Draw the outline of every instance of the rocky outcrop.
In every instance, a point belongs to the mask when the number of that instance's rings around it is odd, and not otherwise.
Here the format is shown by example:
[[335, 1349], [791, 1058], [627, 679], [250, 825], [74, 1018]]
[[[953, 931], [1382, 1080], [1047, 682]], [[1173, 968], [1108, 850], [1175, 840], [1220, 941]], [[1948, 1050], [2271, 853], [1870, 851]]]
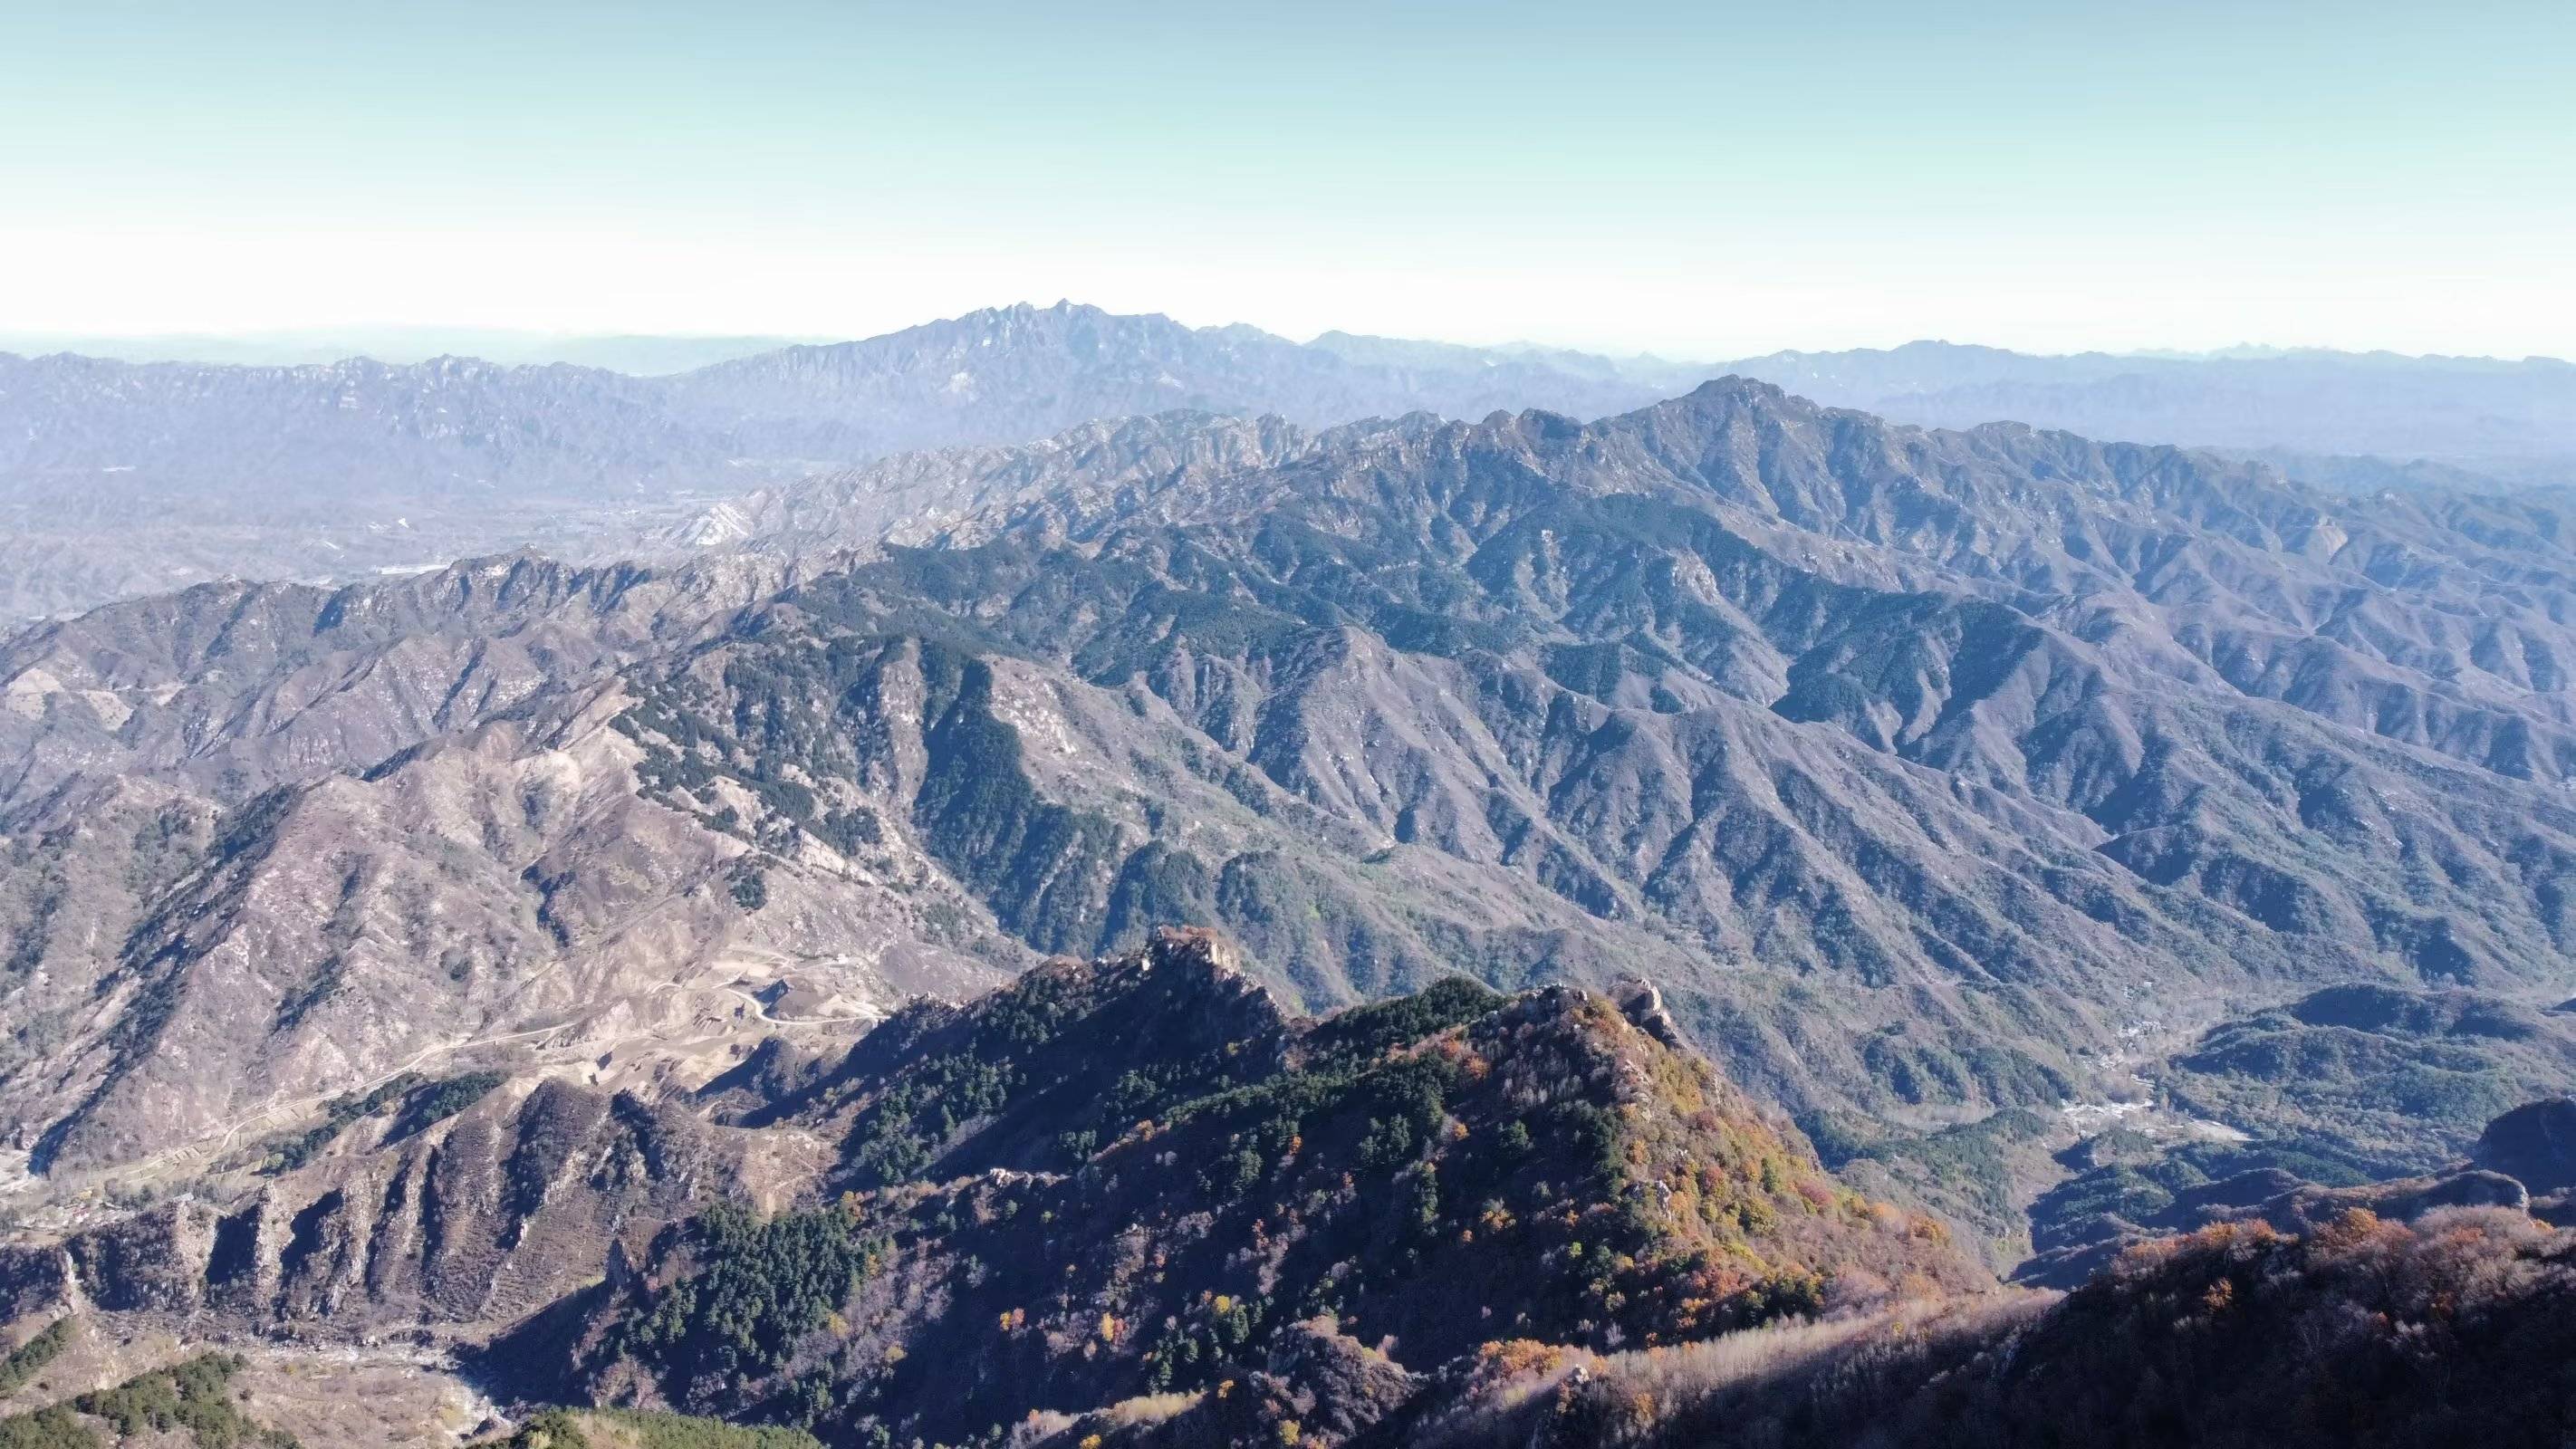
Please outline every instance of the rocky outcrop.
[[[743, 1191], [746, 1175], [740, 1147], [682, 1111], [550, 1080], [501, 1091], [459, 1116], [377, 1146], [357, 1146], [219, 1201], [186, 1198], [57, 1240], [0, 1247], [0, 1323], [54, 1304], [183, 1320], [221, 1329], [350, 1339], [401, 1325], [435, 1325], [444, 1331], [510, 1320], [547, 1305], [606, 1271], [611, 1244], [648, 1242], [665, 1222], [699, 1204]], [[354, 1126], [352, 1136], [402, 1132], [399, 1117]]]

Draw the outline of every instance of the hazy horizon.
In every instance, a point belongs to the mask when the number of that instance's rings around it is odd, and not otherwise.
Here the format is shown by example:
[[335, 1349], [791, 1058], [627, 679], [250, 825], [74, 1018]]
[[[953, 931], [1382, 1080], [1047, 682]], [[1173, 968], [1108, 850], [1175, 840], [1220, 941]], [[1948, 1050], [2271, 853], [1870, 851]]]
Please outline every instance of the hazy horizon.
[[[636, 329], [560, 330], [397, 323], [359, 323], [314, 327], [284, 326], [215, 331], [152, 330], [131, 332], [36, 331], [11, 328], [0, 318], [0, 351], [30, 355], [58, 351], [135, 362], [165, 361], [225, 365], [299, 365], [362, 358], [398, 365], [444, 355], [507, 363], [566, 361], [630, 371], [589, 357], [626, 351], [715, 361], [784, 347], [823, 345], [867, 339], [826, 333], [658, 332]], [[2034, 357], [2074, 357], [2088, 354], [2152, 361], [2194, 361], [2303, 356], [2378, 356], [2413, 361], [2565, 363], [2567, 358], [2543, 354], [2512, 356], [2325, 347], [2249, 340], [2208, 348], [2159, 347], [2049, 351], [2007, 348], [1973, 337], [1915, 337], [1843, 348], [1818, 348], [1789, 344], [1730, 357], [1604, 352], [1528, 338], [1401, 337], [1335, 326], [1287, 339], [1305, 345], [1335, 333], [1500, 351], [1520, 349], [1580, 351], [1624, 361], [1647, 360], [1678, 366], [1717, 365], [1785, 353], [1891, 352], [1916, 345], [1994, 348]], [[1232, 317], [1209, 321], [1175, 317], [1171, 320], [1199, 329], [1245, 324]], [[886, 332], [951, 320], [962, 314], [918, 318]], [[1005, 302], [969, 311], [999, 310], [1019, 303]]]
[[1079, 15], [1026, 5], [938, 11], [780, 2], [729, 12], [573, 5], [352, 12], [294, 0], [236, 6], [57, 7], [20, 18], [0, 67], [0, 168], [0, 327], [22, 333], [165, 334], [430, 325], [571, 334], [867, 336], [1021, 295], [1308, 337], [1324, 330], [1700, 358], [1873, 346], [1938, 336], [2039, 353], [2287, 346], [2513, 358], [2576, 351], [2576, 292], [2563, 277], [2576, 197], [2533, 178], [2576, 173], [2576, 98], [2553, 80], [2576, 24], [2565, 6], [2490, 2], [2474, 16], [2392, 7], [1989, 8], [1960, 17], [1873, 2], [1831, 17], [1658, 5], [1581, 18], [1544, 7], [1312, 8], [1260, 17], [1147, 4]]

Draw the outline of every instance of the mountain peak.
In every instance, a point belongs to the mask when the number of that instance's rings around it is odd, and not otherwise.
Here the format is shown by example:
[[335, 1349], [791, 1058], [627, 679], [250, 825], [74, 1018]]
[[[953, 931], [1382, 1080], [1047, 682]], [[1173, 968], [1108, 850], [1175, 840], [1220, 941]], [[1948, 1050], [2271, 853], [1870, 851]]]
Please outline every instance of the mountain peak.
[[[1628, 1007], [1566, 984], [1502, 994], [1462, 977], [1315, 1019], [1290, 1016], [1234, 966], [1233, 947], [1207, 930], [1159, 930], [1129, 953], [1048, 963], [973, 1003], [904, 1012], [804, 1086], [776, 1070], [742, 1077], [785, 1082], [789, 1094], [743, 1118], [839, 1141], [840, 1174], [825, 1185], [854, 1229], [887, 1242], [886, 1279], [950, 1285], [911, 1316], [902, 1358], [829, 1369], [845, 1424], [870, 1414], [942, 1438], [1057, 1403], [1062, 1373], [1094, 1400], [1168, 1389], [1226, 1393], [1225, 1355], [1180, 1346], [1214, 1322], [1233, 1350], [1297, 1347], [1297, 1321], [1328, 1313], [1335, 1331], [1430, 1369], [1506, 1333], [1605, 1347], [1758, 1322], [1820, 1307], [1829, 1283], [1847, 1301], [1989, 1283], [1930, 1219], [1860, 1197], [1826, 1173], [1804, 1141], [1669, 1034], [1651, 993], [1627, 989]], [[725, 1272], [722, 1234], [663, 1238], [659, 1258], [596, 1304], [586, 1384], [651, 1383], [681, 1406], [712, 1390], [750, 1402], [772, 1384], [700, 1380], [694, 1350], [617, 1328], [697, 1301], [700, 1274]], [[1044, 1341], [1094, 1344], [1069, 1364], [1006, 1374], [1024, 1332]], [[952, 1392], [961, 1372], [986, 1387], [975, 1397]]]
[[1688, 403], [1730, 402], [1735, 403], [1756, 402], [1776, 405], [1801, 400], [1777, 384], [1740, 373], [1729, 373], [1704, 381], [1676, 401]]

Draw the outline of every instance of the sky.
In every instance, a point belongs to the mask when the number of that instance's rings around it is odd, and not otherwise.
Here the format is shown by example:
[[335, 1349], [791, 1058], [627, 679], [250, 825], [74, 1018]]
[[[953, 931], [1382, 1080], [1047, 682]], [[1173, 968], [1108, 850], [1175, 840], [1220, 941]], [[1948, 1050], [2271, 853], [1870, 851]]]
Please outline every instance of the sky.
[[1434, 5], [575, 3], [0, 2], [0, 332], [177, 333], [408, 324], [578, 332], [864, 335], [990, 305], [1063, 298], [1306, 337], [1327, 328], [1473, 342], [1518, 340], [1699, 359], [1945, 338], [2041, 351], [2287, 345], [2502, 355], [2576, 353], [2576, 3], [2173, 3]]

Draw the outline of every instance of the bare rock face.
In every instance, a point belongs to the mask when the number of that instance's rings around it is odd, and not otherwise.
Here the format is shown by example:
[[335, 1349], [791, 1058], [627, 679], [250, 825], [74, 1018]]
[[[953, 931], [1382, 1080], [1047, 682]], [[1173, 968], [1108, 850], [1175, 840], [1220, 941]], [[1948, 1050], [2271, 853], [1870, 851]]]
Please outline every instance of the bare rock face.
[[1652, 982], [1636, 977], [1627, 977], [1611, 984], [1610, 994], [1631, 1023], [1668, 1046], [1682, 1047], [1686, 1044], [1681, 1030], [1662, 1000], [1662, 996]]
[[[876, 1017], [914, 992], [971, 990], [1014, 952], [998, 941], [979, 957], [919, 940], [918, 913], [946, 893], [934, 882], [921, 900], [847, 889], [847, 864], [826, 854], [801, 871], [702, 819], [641, 798], [635, 743], [609, 727], [615, 699], [577, 698], [552, 719], [501, 721], [408, 751], [369, 774], [279, 787], [212, 821], [121, 791], [115, 835], [176, 819], [179, 840], [205, 840], [197, 863], [148, 906], [135, 894], [107, 895], [79, 938], [48, 926], [63, 967], [88, 966], [90, 988], [74, 996], [72, 973], [21, 985], [32, 1013], [51, 1009], [71, 1041], [16, 1065], [0, 1115], [43, 1173], [110, 1167], [190, 1142], [246, 1142], [293, 1125], [293, 1111], [414, 1065], [547, 1044], [590, 1055], [728, 1030], [749, 1044], [774, 1013], [757, 995], [795, 963], [838, 1009], [806, 1014], [812, 1029], [830, 1032]], [[49, 873], [69, 898], [98, 889], [71, 869], [102, 832], [96, 812], [48, 835]], [[887, 874], [902, 884], [924, 873], [888, 855]], [[105, 927], [123, 939], [103, 960]]]

